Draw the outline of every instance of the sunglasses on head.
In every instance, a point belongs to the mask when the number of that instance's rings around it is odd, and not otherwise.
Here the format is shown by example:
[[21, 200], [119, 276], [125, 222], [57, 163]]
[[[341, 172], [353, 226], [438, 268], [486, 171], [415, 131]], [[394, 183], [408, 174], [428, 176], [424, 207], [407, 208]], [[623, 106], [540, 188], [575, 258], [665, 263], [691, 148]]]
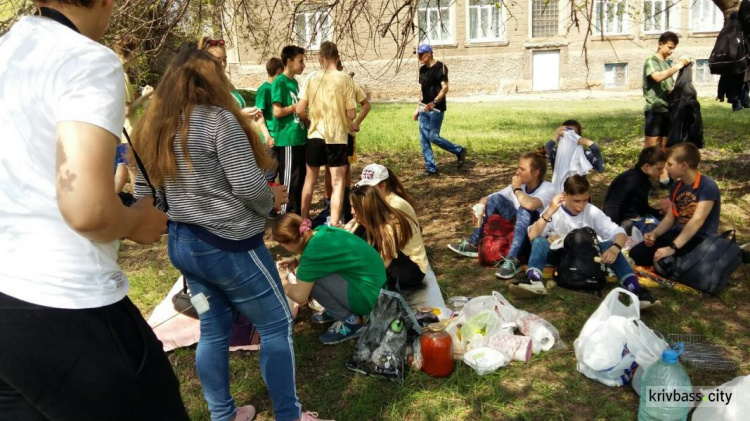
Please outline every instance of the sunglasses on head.
[[218, 40], [209, 39], [205, 41], [204, 48], [206, 48], [209, 46], [224, 46], [225, 42], [223, 39]]

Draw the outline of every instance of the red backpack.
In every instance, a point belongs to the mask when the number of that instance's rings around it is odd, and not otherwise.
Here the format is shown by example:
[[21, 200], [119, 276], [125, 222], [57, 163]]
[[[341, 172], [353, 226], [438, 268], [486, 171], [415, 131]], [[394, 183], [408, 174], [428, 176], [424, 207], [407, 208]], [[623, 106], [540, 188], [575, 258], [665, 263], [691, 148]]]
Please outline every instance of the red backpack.
[[487, 218], [478, 247], [478, 255], [479, 263], [484, 266], [492, 266], [503, 259], [507, 254], [513, 241], [515, 225], [513, 221], [510, 221], [497, 214], [493, 214]]

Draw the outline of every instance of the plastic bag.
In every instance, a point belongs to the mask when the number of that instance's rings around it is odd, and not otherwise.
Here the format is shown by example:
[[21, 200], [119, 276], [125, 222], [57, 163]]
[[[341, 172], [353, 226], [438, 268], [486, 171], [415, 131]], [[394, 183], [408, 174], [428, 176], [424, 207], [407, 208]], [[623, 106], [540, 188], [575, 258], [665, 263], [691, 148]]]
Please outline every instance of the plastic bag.
[[636, 361], [641, 368], [645, 370], [661, 358], [663, 351], [669, 347], [668, 343], [647, 326], [640, 320], [633, 320], [625, 326], [625, 334], [629, 351], [634, 355]]
[[467, 351], [484, 346], [488, 337], [500, 333], [502, 324], [500, 318], [494, 309], [485, 309], [480, 311], [476, 315], [466, 318], [464, 322], [460, 327], [461, 339], [462, 344]]
[[[718, 387], [719, 390], [732, 393], [731, 399], [727, 405], [714, 406], [708, 406], [708, 402], [701, 402], [692, 414], [692, 421], [712, 421], [716, 420], [731, 421], [737, 421], [746, 420], [750, 409], [750, 375], [746, 376], [740, 376]], [[714, 388], [701, 391], [705, 394], [716, 392]]]
[[419, 339], [421, 335], [421, 330], [414, 315], [402, 296], [396, 292], [381, 290], [380, 295], [370, 315], [370, 322], [364, 329], [359, 339], [352, 356], [346, 363], [346, 368], [360, 373], [382, 377], [402, 382], [404, 378], [408, 358], [419, 346]]
[[468, 352], [464, 355], [463, 360], [466, 364], [473, 368], [478, 375], [484, 375], [495, 371], [501, 367], [508, 365], [510, 361], [507, 355], [495, 349], [488, 347], [479, 347]]
[[[626, 326], [634, 320], [638, 320], [640, 316], [639, 300], [633, 293], [621, 288], [616, 288], [610, 292], [597, 309], [588, 319], [574, 345], [578, 371], [590, 378], [610, 386], [620, 386], [628, 384], [637, 365], [635, 356], [628, 348], [628, 337], [626, 333]], [[624, 303], [619, 300], [622, 293], [629, 298], [629, 303]]]

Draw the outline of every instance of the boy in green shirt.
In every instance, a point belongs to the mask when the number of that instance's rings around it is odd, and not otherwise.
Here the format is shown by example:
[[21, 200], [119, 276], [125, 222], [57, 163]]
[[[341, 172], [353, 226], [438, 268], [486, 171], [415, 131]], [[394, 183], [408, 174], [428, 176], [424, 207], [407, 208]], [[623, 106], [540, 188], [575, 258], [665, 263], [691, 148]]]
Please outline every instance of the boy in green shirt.
[[645, 61], [643, 75], [643, 94], [646, 102], [645, 109], [645, 135], [644, 148], [657, 145], [665, 150], [670, 128], [669, 108], [668, 97], [673, 87], [674, 83], [672, 76], [685, 66], [690, 63], [690, 59], [686, 58], [681, 59], [677, 64], [673, 65], [667, 59], [673, 52], [679, 42], [678, 36], [673, 32], [668, 31], [659, 36], [657, 52]]
[[[273, 149], [275, 145], [275, 135], [276, 122], [273, 116], [272, 85], [273, 81], [283, 72], [284, 66], [280, 58], [273, 57], [266, 63], [266, 68], [268, 76], [267, 80], [259, 87], [256, 93], [256, 107], [261, 111], [257, 121], [268, 152], [274, 159], [278, 158]], [[268, 171], [264, 174], [267, 181], [274, 182], [278, 172], [278, 167]]]
[[272, 84], [271, 92], [273, 115], [275, 122], [274, 150], [278, 156], [279, 166], [279, 182], [287, 187], [289, 196], [288, 203], [281, 207], [280, 213], [300, 213], [302, 189], [306, 174], [306, 164], [305, 159], [307, 135], [306, 125], [295, 112], [296, 105], [298, 101], [299, 85], [294, 76], [302, 74], [305, 68], [304, 57], [305, 50], [297, 46], [291, 45], [283, 48], [281, 52], [281, 60], [285, 66], [283, 73], [276, 77]]

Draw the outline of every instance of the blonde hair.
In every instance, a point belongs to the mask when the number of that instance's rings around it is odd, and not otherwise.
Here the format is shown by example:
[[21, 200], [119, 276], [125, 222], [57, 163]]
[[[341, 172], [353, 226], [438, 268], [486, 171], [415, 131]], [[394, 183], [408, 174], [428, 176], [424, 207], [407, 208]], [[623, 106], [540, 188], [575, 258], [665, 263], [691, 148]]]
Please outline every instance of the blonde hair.
[[367, 241], [378, 251], [384, 259], [394, 259], [398, 256], [398, 252], [404, 248], [414, 235], [416, 223], [404, 212], [393, 208], [386, 202], [373, 186], [361, 185], [353, 188], [350, 195], [351, 202], [356, 214], [357, 221], [365, 228]]

